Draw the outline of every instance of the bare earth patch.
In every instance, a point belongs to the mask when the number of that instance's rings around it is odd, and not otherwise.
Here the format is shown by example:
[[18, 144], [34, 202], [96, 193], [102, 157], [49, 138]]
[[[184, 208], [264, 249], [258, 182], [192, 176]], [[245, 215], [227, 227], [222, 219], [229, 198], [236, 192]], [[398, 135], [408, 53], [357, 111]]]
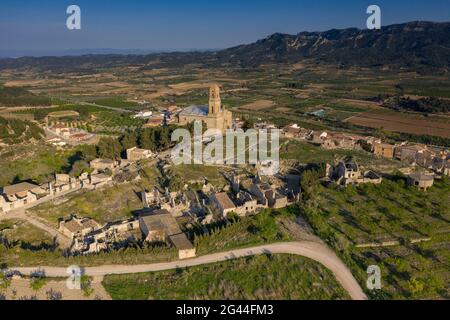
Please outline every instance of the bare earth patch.
[[280, 107], [276, 109], [276, 111], [283, 112], [287, 112], [291, 111], [291, 109], [287, 107]]
[[209, 88], [211, 84], [210, 82], [204, 81], [206, 82], [198, 81], [193, 81], [191, 82], [185, 82], [177, 84], [170, 85], [168, 86], [177, 91], [186, 91], [190, 90], [199, 89]]
[[369, 106], [374, 107], [378, 107], [379, 105], [379, 103], [371, 101], [362, 100], [352, 99], [339, 99], [338, 102], [346, 104], [351, 106], [360, 107], [365, 107]]
[[274, 104], [275, 103], [271, 100], [258, 100], [254, 102], [249, 104], [244, 105], [240, 107], [241, 109], [254, 110], [258, 111], [259, 110], [263, 110], [272, 107]]
[[47, 281], [43, 287], [38, 291], [33, 291], [30, 287], [30, 279], [16, 279], [12, 280], [11, 285], [6, 291], [6, 300], [19, 299], [30, 299], [34, 297], [39, 300], [51, 300], [55, 299], [68, 300], [111, 300], [110, 295], [106, 292], [101, 283], [102, 279], [100, 278], [94, 278], [91, 284], [93, 291], [89, 296], [85, 296], [83, 290], [69, 290], [66, 284], [66, 280], [53, 280]]

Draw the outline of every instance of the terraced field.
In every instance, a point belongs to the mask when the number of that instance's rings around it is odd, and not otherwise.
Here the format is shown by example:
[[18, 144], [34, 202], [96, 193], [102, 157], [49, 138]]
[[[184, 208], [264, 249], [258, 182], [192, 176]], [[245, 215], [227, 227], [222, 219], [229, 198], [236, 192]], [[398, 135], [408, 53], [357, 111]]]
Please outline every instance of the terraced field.
[[346, 121], [356, 125], [387, 130], [395, 132], [401, 132], [420, 135], [439, 136], [439, 137], [450, 138], [450, 116], [446, 117], [445, 116], [439, 117], [435, 116], [431, 117], [427, 117], [417, 114], [403, 113], [386, 110], [374, 110], [346, 119]]

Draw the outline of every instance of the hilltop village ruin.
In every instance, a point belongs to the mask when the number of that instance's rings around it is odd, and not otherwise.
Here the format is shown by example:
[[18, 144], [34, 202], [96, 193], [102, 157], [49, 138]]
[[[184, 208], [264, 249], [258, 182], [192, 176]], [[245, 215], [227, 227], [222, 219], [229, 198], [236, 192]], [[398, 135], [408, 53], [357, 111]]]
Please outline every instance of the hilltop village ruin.
[[[226, 186], [212, 184], [208, 179], [198, 176], [202, 186], [197, 190], [187, 187], [174, 191], [159, 187], [141, 190], [142, 210], [129, 219], [111, 222], [103, 225], [90, 218], [79, 216], [77, 212], [69, 212], [60, 219], [58, 231], [70, 240], [70, 254], [92, 254], [125, 246], [130, 242], [139, 241], [150, 243], [162, 243], [177, 248], [180, 260], [196, 256], [196, 249], [189, 236], [189, 228], [179, 223], [179, 218], [189, 218], [190, 224], [203, 226], [225, 220], [234, 215], [241, 217], [257, 214], [266, 209], [281, 209], [301, 201], [302, 191], [300, 187], [301, 171], [291, 172], [285, 168], [273, 176], [261, 175], [262, 165], [248, 165], [251, 170], [247, 172], [236, 170], [237, 166], [220, 171], [227, 182]], [[173, 166], [165, 153], [133, 147], [126, 151], [126, 159], [115, 160], [98, 158], [89, 162], [89, 170], [76, 177], [65, 174], [55, 174], [52, 181], [39, 185], [26, 181], [0, 188], [0, 214], [6, 215], [17, 210], [24, 210], [80, 190], [95, 190], [140, 179], [140, 165], [147, 163], [160, 164], [164, 169]], [[323, 149], [364, 150], [378, 157], [398, 160], [408, 164], [411, 170], [407, 173], [407, 184], [425, 191], [432, 186], [435, 179], [450, 175], [450, 156], [449, 151], [429, 146], [405, 142], [392, 145], [370, 136], [359, 136], [346, 133], [309, 130], [294, 124], [280, 128], [283, 139], [302, 141]], [[215, 85], [210, 88], [209, 106], [196, 106], [186, 110], [169, 113], [167, 119], [175, 119], [180, 124], [186, 124], [199, 119], [207, 123], [208, 128], [215, 128], [223, 131], [230, 128], [242, 128], [242, 119], [232, 119], [232, 113], [222, 107], [219, 87]], [[326, 165], [320, 183], [333, 183], [342, 187], [361, 184], [380, 184], [385, 178], [383, 173], [364, 169], [353, 157], [344, 157]], [[73, 137], [72, 131], [62, 125], [55, 124], [50, 128], [59, 136]], [[253, 127], [257, 129], [274, 129], [276, 125], [265, 122], [258, 122]], [[48, 140], [51, 144], [59, 143], [55, 140]], [[418, 167], [421, 171], [415, 172]]]

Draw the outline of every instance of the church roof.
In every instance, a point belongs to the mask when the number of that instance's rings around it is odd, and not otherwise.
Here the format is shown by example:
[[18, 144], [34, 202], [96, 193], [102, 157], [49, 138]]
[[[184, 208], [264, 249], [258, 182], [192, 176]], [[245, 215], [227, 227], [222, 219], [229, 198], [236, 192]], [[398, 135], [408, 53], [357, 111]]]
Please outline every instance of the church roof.
[[206, 105], [198, 106], [200, 105], [194, 105], [186, 108], [181, 111], [180, 115], [190, 115], [203, 116], [207, 116], [209, 112], [209, 107]]

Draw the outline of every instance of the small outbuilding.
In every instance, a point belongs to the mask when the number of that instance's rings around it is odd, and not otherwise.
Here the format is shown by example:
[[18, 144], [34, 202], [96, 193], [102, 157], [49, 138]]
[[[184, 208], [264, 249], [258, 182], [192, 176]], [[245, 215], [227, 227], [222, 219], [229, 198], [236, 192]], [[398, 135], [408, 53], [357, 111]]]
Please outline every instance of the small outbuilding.
[[407, 185], [410, 186], [415, 186], [419, 188], [421, 190], [425, 191], [429, 188], [433, 186], [434, 182], [434, 175], [415, 173], [410, 175], [409, 175], [407, 179]]

